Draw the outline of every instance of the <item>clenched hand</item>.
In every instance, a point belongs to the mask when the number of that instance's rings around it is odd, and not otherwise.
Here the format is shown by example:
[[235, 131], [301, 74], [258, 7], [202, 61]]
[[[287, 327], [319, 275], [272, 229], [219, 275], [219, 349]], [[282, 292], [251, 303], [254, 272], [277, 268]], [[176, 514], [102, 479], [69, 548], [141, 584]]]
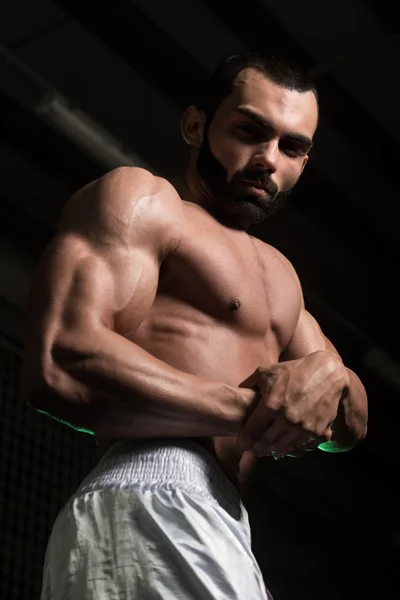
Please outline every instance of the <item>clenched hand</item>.
[[259, 458], [273, 453], [277, 458], [288, 454], [296, 455], [304, 447], [316, 447], [321, 443], [329, 441], [332, 435], [331, 426], [336, 417], [340, 400], [345, 395], [349, 382], [347, 369], [335, 354], [325, 351], [317, 351], [303, 358], [258, 368], [240, 387], [255, 388], [259, 393], [259, 401], [245, 423], [238, 439], [238, 445], [243, 450], [252, 450]]

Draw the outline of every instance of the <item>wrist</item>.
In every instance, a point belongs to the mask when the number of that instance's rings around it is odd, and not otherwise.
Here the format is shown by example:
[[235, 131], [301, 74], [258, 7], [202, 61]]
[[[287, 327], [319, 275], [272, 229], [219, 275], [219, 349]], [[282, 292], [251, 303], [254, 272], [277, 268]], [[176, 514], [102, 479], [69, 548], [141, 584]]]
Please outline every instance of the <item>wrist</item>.
[[259, 400], [259, 394], [256, 390], [249, 388], [235, 388], [235, 414], [233, 424], [234, 433], [231, 434], [238, 437], [246, 421], [257, 405]]

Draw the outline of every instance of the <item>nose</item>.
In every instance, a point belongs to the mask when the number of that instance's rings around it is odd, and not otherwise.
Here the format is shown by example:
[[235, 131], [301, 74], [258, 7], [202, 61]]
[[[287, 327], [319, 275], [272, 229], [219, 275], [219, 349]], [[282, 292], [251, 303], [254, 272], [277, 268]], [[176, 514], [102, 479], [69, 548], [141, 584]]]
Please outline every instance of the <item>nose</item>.
[[259, 148], [253, 157], [252, 162], [252, 167], [265, 171], [271, 174], [275, 173], [277, 169], [277, 165], [279, 156], [279, 152], [278, 143], [272, 140], [265, 144]]

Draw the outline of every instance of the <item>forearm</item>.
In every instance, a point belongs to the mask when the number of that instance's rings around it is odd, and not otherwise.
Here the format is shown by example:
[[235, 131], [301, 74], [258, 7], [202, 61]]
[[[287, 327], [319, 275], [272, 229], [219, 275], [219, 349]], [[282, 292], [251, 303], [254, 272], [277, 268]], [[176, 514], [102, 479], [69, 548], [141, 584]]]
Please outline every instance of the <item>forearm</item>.
[[[100, 331], [90, 333], [78, 341], [79, 355], [66, 363], [65, 358], [59, 361], [62, 366], [52, 385], [47, 385], [43, 397], [33, 402], [34, 406], [74, 425], [92, 431], [98, 436], [113, 437], [126, 437], [140, 439], [156, 437], [183, 437], [234, 436], [239, 433], [254, 395], [253, 391], [231, 387], [219, 382], [198, 377], [175, 369], [119, 335], [105, 328]], [[54, 354], [66, 355], [65, 351], [59, 352]]]
[[333, 435], [329, 442], [319, 445], [319, 449], [329, 452], [346, 452], [354, 447], [365, 438], [367, 432], [368, 410], [367, 394], [363, 385], [357, 375], [348, 368], [349, 384], [347, 390], [339, 404], [338, 414], [332, 426]]

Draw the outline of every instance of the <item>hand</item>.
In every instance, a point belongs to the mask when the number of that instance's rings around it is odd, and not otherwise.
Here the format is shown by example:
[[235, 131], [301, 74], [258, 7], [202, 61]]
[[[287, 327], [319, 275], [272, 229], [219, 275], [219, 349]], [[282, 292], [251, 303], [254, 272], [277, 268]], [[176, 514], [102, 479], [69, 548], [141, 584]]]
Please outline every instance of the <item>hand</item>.
[[250, 450], [260, 457], [272, 454], [278, 457], [297, 452], [304, 446], [313, 442], [318, 445], [331, 439], [332, 434], [331, 425], [336, 417], [339, 403], [347, 388], [348, 382], [348, 373], [339, 357], [330, 352], [317, 351], [301, 359], [279, 363], [268, 367], [260, 367], [239, 386], [257, 388], [260, 396], [257, 404], [245, 423], [238, 439], [238, 446], [244, 450]]
[[295, 458], [300, 458], [304, 457], [305, 453], [308, 452], [315, 451], [322, 443], [326, 442], [327, 432], [329, 430], [326, 430], [325, 435], [319, 438], [315, 438], [311, 437], [309, 441], [302, 443], [294, 443], [292, 450], [288, 447], [282, 450], [280, 450], [278, 446], [278, 452], [276, 449], [270, 452], [269, 452], [268, 456], [272, 456], [276, 461], [284, 457]]
[[274, 458], [278, 460], [279, 459], [285, 456], [292, 458], [299, 458], [303, 457], [306, 452], [315, 451], [318, 447], [324, 440], [326, 438], [317, 438], [319, 439], [314, 439], [304, 444], [300, 445], [296, 447], [292, 450], [285, 451], [281, 453], [273, 453]]

